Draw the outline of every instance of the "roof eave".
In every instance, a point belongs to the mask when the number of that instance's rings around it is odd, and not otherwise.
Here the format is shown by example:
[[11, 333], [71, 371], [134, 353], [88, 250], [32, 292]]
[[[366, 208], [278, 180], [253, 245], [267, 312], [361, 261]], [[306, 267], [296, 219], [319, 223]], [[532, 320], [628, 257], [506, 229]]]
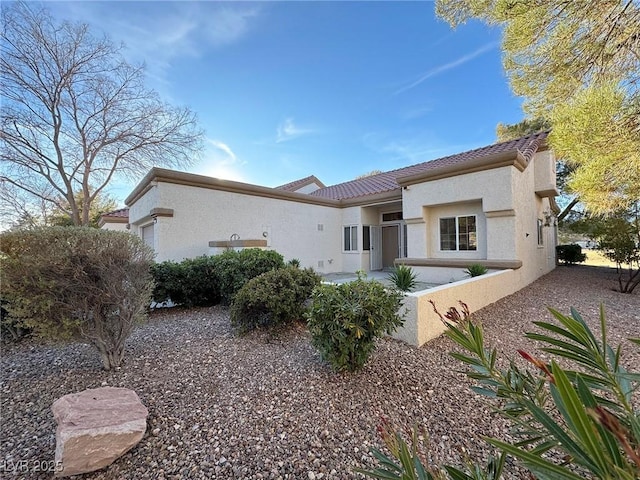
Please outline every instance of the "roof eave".
[[521, 152], [517, 149], [511, 150], [477, 158], [458, 164], [436, 167], [424, 172], [397, 178], [396, 181], [402, 187], [424, 182], [436, 180], [450, 177], [465, 174], [507, 166], [514, 166], [520, 171], [524, 171], [528, 164], [527, 160]]
[[340, 207], [340, 202], [337, 200], [311, 196], [306, 194], [285, 191], [272, 188], [228, 180], [220, 179], [206, 176], [153, 167], [125, 200], [126, 205], [130, 206], [142, 197], [154, 184], [159, 182], [196, 187], [249, 195], [327, 206]]

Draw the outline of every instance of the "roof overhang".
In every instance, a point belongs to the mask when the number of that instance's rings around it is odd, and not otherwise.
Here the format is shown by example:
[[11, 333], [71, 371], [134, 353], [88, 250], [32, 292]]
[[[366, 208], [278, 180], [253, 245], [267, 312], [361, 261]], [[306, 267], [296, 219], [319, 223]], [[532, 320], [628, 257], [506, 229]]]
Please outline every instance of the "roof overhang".
[[468, 160], [463, 163], [444, 165], [432, 168], [424, 172], [399, 178], [395, 181], [402, 187], [416, 184], [480, 171], [509, 166], [513, 166], [520, 171], [524, 171], [528, 164], [526, 157], [517, 149], [512, 150]]
[[311, 196], [306, 194], [285, 191], [272, 188], [216, 178], [154, 167], [140, 182], [125, 200], [125, 205], [130, 206], [138, 200], [158, 183], [167, 183], [248, 195], [283, 200], [333, 207], [341, 207], [341, 202], [337, 200]]

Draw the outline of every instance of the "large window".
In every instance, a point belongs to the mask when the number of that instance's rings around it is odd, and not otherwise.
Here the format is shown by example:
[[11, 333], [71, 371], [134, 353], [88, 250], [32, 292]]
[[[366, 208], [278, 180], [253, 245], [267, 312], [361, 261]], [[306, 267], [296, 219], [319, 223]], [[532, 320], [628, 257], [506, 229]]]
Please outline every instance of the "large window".
[[463, 216], [440, 218], [440, 249], [444, 251], [473, 251], [477, 250], [476, 216], [472, 215], [469, 216]]
[[349, 226], [344, 226], [343, 231], [343, 250], [348, 252], [349, 251], [358, 251], [358, 245], [357, 235], [358, 225], [351, 225]]

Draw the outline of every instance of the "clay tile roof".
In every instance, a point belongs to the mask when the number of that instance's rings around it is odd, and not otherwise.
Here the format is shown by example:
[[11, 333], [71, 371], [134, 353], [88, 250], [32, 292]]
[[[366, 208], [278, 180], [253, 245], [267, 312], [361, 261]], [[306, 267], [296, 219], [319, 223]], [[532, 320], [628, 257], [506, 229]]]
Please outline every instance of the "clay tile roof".
[[117, 210], [105, 213], [100, 216], [103, 218], [112, 218], [110, 219], [119, 218], [128, 218], [129, 216], [129, 208], [122, 208]]
[[314, 191], [310, 195], [339, 200], [353, 198], [392, 191], [401, 188], [397, 181], [400, 178], [424, 173], [437, 168], [455, 166], [459, 166], [462, 170], [467, 162], [480, 158], [517, 150], [528, 162], [545, 140], [549, 132], [532, 134], [513, 140], [495, 144], [406, 167], [330, 186]]
[[294, 192], [303, 187], [310, 184], [315, 183], [321, 187], [321, 189], [325, 187], [323, 183], [313, 175], [279, 186], [274, 189], [287, 191]]

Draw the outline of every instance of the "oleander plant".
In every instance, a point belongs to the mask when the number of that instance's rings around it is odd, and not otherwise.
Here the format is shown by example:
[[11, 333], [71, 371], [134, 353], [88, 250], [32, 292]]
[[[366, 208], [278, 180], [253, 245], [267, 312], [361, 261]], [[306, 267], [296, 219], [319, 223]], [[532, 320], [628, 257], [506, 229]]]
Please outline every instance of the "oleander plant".
[[[556, 322], [533, 322], [540, 329], [525, 336], [539, 343], [539, 350], [553, 358], [548, 362], [522, 349], [517, 352], [532, 367], [523, 369], [512, 358], [505, 369], [497, 366], [497, 350], [486, 347], [482, 326], [473, 322], [466, 305], [461, 302], [461, 311], [453, 306], [442, 316], [433, 304], [433, 308], [448, 328], [446, 335], [463, 348], [464, 353], [452, 352], [452, 356], [469, 367], [467, 375], [476, 382], [472, 390], [489, 398], [498, 412], [509, 421], [512, 428], [513, 443], [485, 436], [484, 440], [499, 452], [499, 456], [491, 458], [485, 465], [471, 464], [462, 469], [450, 466], [438, 467], [426, 465], [415, 430], [408, 435], [402, 435], [387, 425], [380, 430], [389, 454], [373, 450], [380, 466], [372, 471], [359, 470], [369, 477], [383, 479], [424, 479], [485, 480], [501, 478], [505, 463], [505, 456], [511, 456], [530, 472], [531, 478], [550, 480], [606, 479], [631, 480], [640, 478], [640, 412], [637, 399], [640, 374], [623, 367], [621, 346], [613, 347], [608, 343], [605, 310], [600, 308], [598, 336], [573, 307], [568, 315], [549, 309]], [[631, 338], [633, 344], [640, 345], [640, 338]]]

